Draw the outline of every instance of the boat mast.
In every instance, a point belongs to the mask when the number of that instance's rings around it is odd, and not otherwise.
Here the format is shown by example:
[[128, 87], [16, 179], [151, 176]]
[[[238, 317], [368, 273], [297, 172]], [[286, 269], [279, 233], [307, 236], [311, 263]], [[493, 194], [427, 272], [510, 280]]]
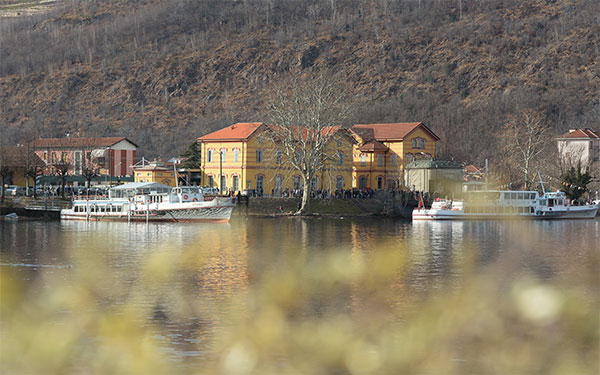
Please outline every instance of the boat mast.
[[175, 184], [176, 182], [176, 188], [178, 188], [178, 179], [177, 172], [176, 168], [177, 160], [176, 158], [172, 159], [174, 160], [173, 164], [174, 170]]
[[538, 176], [540, 180], [540, 182], [542, 189], [542, 195], [546, 194], [545, 193], [545, 189], [542, 178], [541, 179], [541, 175], [538, 171]]

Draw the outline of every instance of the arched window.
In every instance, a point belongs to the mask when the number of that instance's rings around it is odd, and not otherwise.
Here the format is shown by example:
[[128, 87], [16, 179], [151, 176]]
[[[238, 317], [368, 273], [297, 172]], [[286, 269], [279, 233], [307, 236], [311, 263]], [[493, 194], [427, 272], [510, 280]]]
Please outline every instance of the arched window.
[[418, 148], [418, 141], [417, 139], [413, 139], [412, 142], [413, 149], [414, 148]]
[[336, 176], [335, 187], [336, 185], [336, 190], [340, 190], [344, 188], [344, 180], [343, 176]]
[[418, 140], [420, 141], [420, 148], [423, 148], [421, 149], [425, 148], [425, 140], [423, 139]]
[[414, 159], [414, 157], [412, 153], [406, 153], [405, 156], [405, 160], [408, 162], [412, 162]]

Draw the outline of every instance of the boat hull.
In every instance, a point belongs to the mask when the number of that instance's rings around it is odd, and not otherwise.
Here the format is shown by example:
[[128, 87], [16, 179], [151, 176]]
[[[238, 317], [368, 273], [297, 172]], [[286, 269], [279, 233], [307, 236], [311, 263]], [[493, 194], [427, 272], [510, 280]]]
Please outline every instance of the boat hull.
[[522, 219], [545, 220], [572, 219], [591, 219], [595, 218], [598, 211], [598, 206], [573, 206], [566, 210], [554, 211], [542, 211], [534, 213], [509, 214], [487, 213], [466, 213], [461, 211], [447, 210], [423, 209], [415, 209], [412, 214], [412, 220], [503, 220]]
[[234, 207], [234, 203], [222, 204], [217, 204], [223, 202], [206, 202], [190, 204], [184, 204], [171, 208], [165, 208], [158, 205], [155, 207], [150, 206], [147, 210], [144, 206], [140, 206], [128, 212], [76, 212], [72, 209], [65, 209], [61, 211], [61, 220], [113, 221], [130, 222], [191, 222], [229, 222]]

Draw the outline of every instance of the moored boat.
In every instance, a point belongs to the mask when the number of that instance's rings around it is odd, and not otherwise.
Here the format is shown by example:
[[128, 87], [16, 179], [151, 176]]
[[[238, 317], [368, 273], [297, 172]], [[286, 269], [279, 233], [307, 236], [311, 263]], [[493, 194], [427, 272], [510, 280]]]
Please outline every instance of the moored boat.
[[439, 199], [435, 200], [430, 209], [424, 208], [421, 203], [418, 208], [413, 211], [412, 216], [413, 220], [454, 220], [477, 219], [513, 219], [517, 218], [538, 219], [593, 219], [600, 208], [600, 204], [580, 205], [571, 205], [565, 194], [561, 192], [550, 192], [540, 196], [536, 191], [478, 191], [470, 193], [466, 200]]
[[86, 196], [73, 197], [73, 207], [61, 210], [61, 220], [121, 221], [156, 221], [179, 222], [198, 222], [202, 221], [219, 222], [229, 222], [235, 203], [235, 198], [210, 194], [208, 189], [191, 186], [185, 186], [173, 188], [159, 183], [131, 183], [110, 188], [108, 197]]

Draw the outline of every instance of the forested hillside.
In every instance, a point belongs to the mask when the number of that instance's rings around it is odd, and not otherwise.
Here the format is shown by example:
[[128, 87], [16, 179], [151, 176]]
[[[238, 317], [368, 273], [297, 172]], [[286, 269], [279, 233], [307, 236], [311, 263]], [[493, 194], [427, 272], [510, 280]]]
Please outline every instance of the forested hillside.
[[26, 17], [0, 19], [0, 126], [2, 142], [16, 142], [31, 135], [60, 136], [66, 133], [85, 135], [124, 135], [142, 146], [141, 153], [148, 157], [178, 155], [195, 137], [237, 121], [252, 121], [264, 119], [263, 96], [272, 83], [298, 70], [324, 69], [340, 72], [356, 101], [353, 122], [425, 121], [442, 139], [439, 151], [445, 156], [476, 163], [497, 157], [501, 141], [496, 135], [507, 118], [524, 110], [537, 111], [552, 134], [574, 127], [600, 127], [600, 0], [533, 1], [511, 0], [486, 1], [472, 0], [168, 0], [116, 0], [94, 1], [73, 0], [58, 3], [51, 10]]

